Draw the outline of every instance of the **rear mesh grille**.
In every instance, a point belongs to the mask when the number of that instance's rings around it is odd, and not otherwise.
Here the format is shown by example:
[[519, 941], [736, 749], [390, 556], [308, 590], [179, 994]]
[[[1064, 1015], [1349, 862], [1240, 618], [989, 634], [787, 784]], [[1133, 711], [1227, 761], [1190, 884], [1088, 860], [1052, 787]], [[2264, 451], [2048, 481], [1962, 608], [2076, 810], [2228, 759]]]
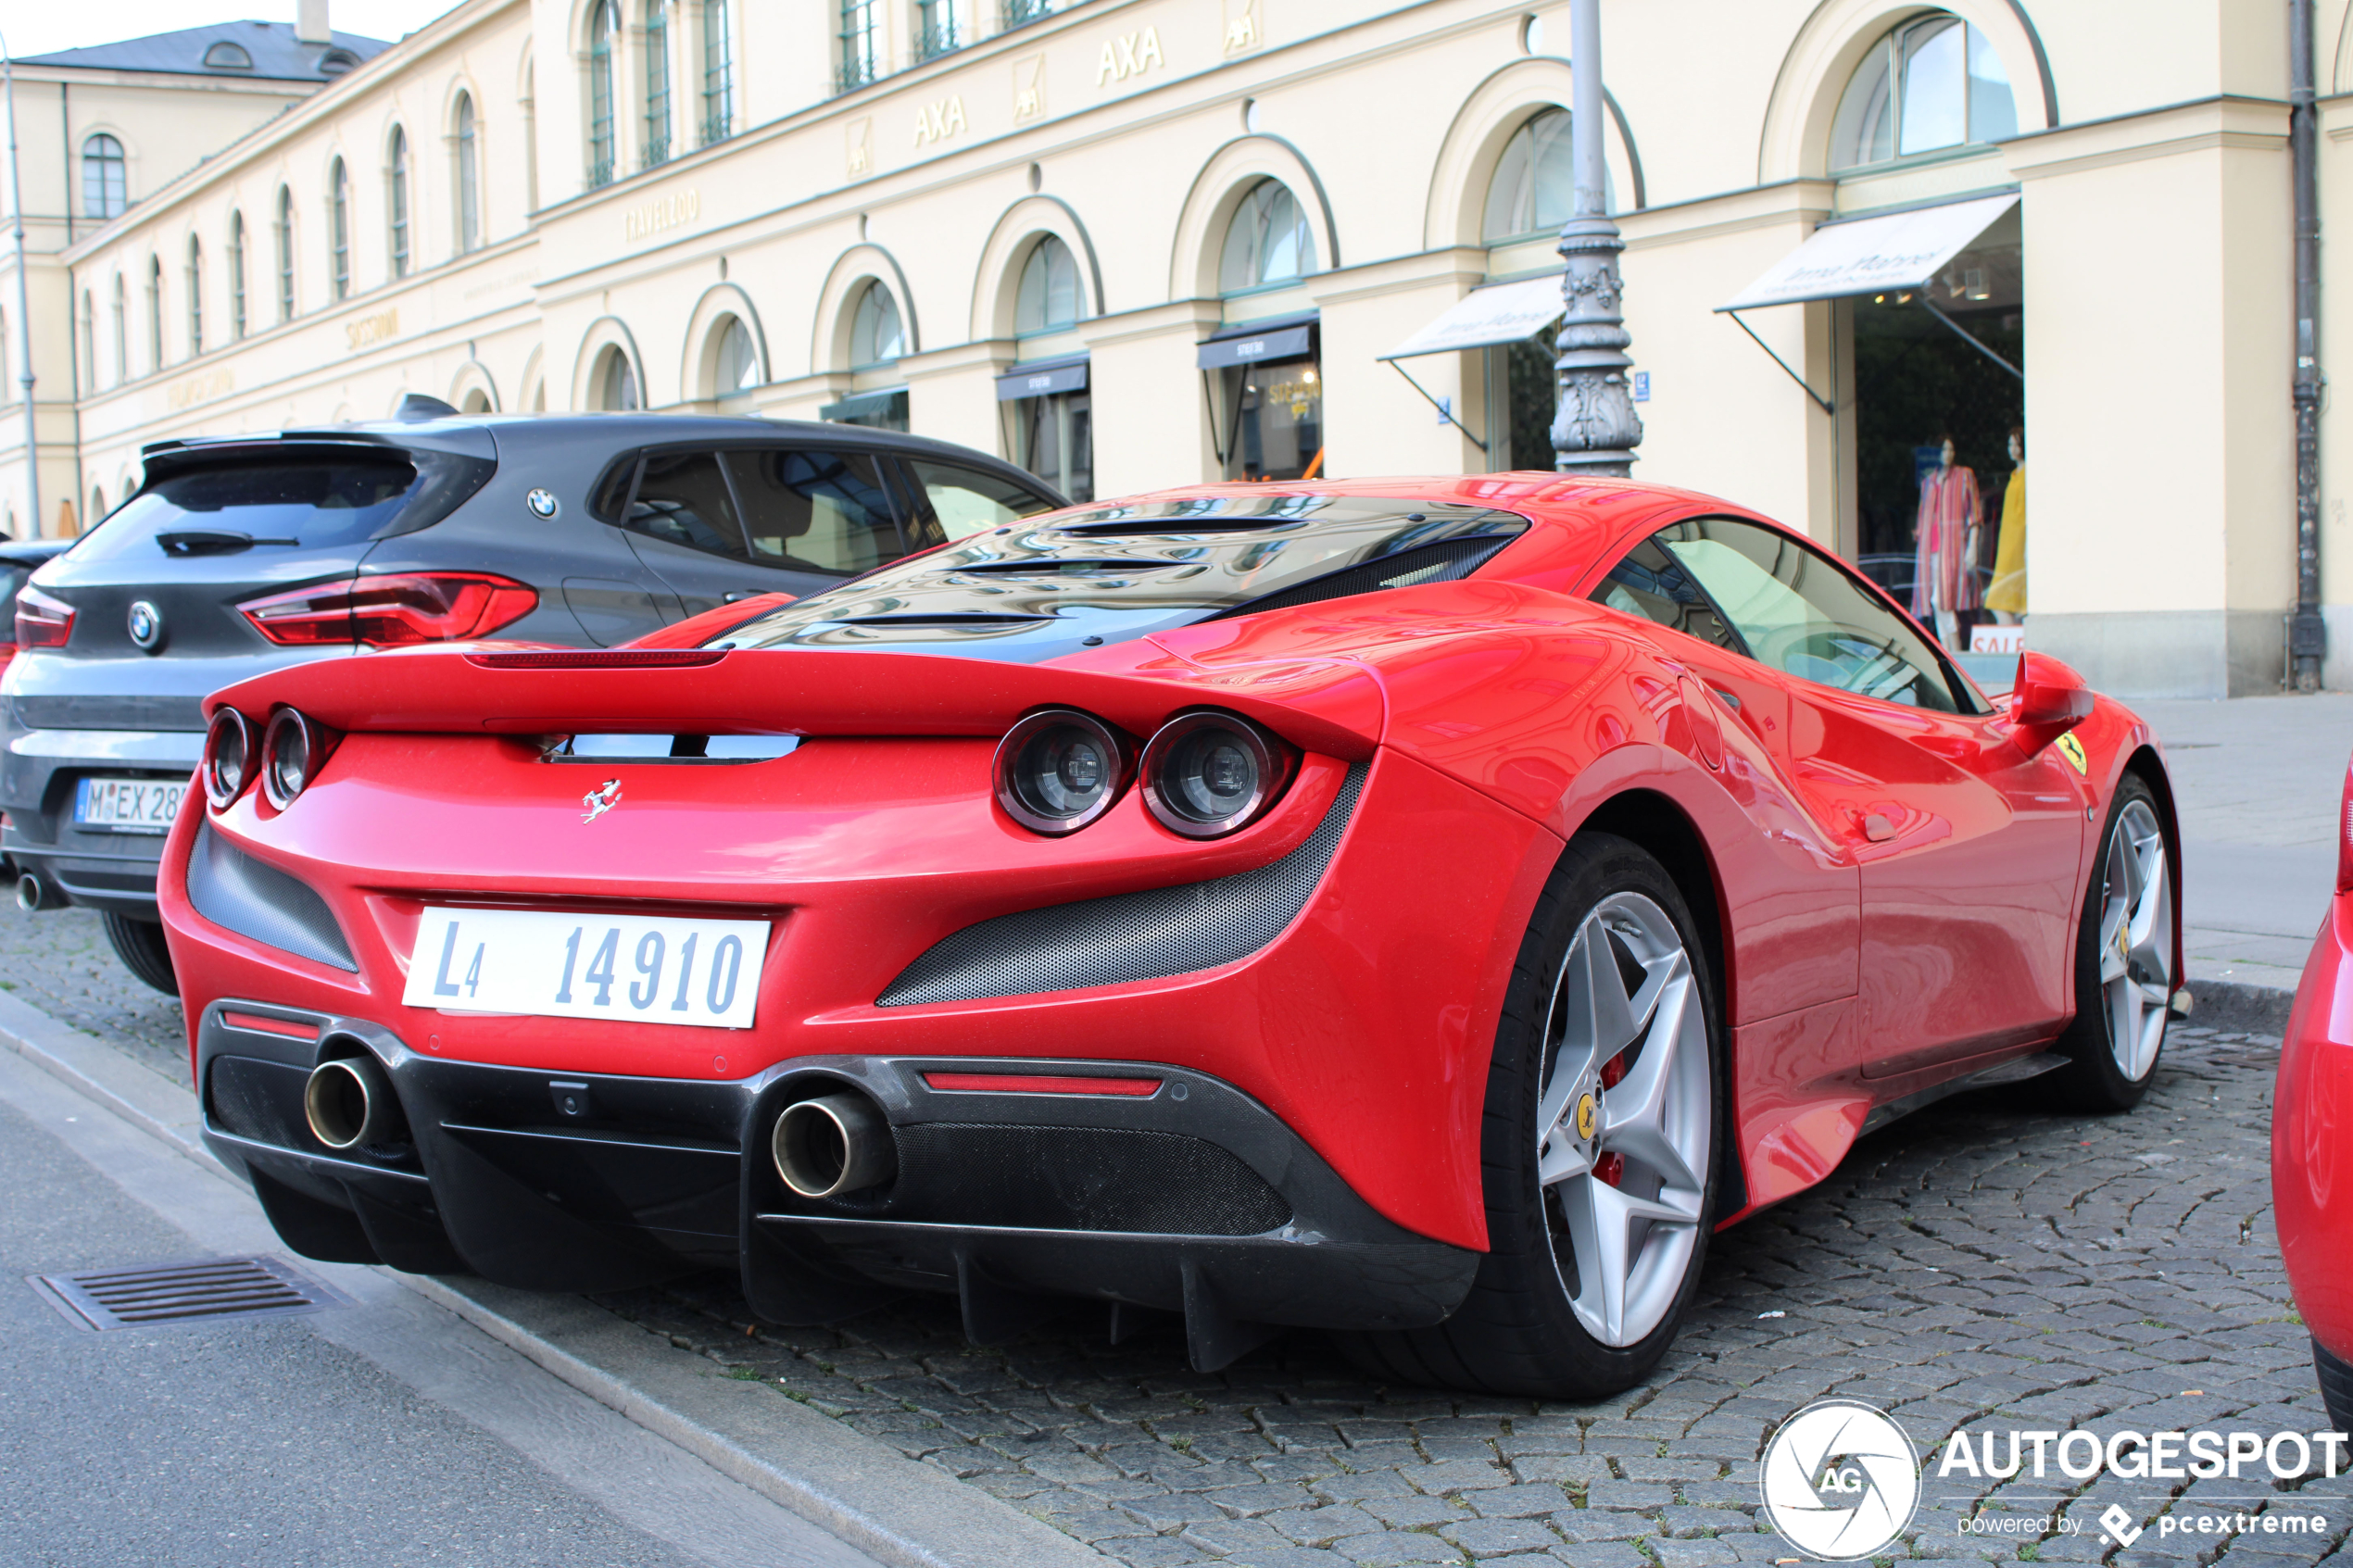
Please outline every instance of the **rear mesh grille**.
[[1281, 1196], [1235, 1154], [1204, 1139], [1148, 1130], [961, 1123], [916, 1123], [896, 1128], [900, 1170], [887, 1212], [891, 1220], [994, 1226], [1208, 1236], [1255, 1236], [1286, 1223], [1292, 1211]]
[[1289, 854], [1261, 868], [1210, 881], [1022, 911], [965, 927], [920, 956], [878, 997], [876, 1005], [889, 1007], [1034, 994], [1173, 976], [1236, 961], [1267, 946], [1296, 918], [1324, 873], [1351, 819], [1367, 770], [1363, 763], [1352, 765], [1327, 815], [1307, 840]]
[[36, 1276], [31, 1282], [81, 1325], [98, 1331], [306, 1313], [346, 1304], [342, 1297], [272, 1258], [249, 1257], [203, 1260], [132, 1268]]
[[188, 898], [198, 913], [215, 924], [296, 955], [346, 971], [358, 972], [346, 942], [325, 901], [313, 889], [237, 849], [206, 824], [199, 828], [187, 870]]

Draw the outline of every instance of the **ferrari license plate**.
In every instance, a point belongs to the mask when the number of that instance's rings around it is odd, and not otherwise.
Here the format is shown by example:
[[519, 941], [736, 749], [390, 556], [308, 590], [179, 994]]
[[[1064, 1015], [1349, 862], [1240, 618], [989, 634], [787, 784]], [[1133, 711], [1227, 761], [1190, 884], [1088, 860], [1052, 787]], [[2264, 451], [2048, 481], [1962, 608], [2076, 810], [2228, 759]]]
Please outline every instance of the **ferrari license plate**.
[[148, 779], [116, 777], [85, 777], [78, 783], [73, 819], [77, 826], [123, 833], [167, 834], [191, 784], [188, 779]]
[[427, 907], [411, 951], [403, 1001], [409, 1006], [467, 1011], [633, 1021], [650, 1023], [734, 1028], [751, 1026], [769, 922]]

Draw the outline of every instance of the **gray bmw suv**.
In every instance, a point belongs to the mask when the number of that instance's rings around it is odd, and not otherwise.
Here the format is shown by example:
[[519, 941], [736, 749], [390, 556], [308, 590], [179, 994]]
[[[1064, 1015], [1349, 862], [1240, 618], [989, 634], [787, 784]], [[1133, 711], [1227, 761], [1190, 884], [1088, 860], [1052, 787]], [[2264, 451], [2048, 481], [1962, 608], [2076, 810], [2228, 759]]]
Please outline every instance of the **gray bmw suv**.
[[157, 444], [145, 448], [143, 486], [18, 594], [16, 653], [0, 680], [0, 849], [28, 909], [84, 905], [101, 911], [115, 951], [148, 985], [176, 992], [155, 902], [156, 863], [203, 746], [202, 698], [227, 684], [288, 663], [437, 640], [487, 637], [608, 646], [739, 598], [814, 593], [909, 552], [1064, 504], [1043, 482], [994, 458], [940, 442], [853, 426], [658, 415], [458, 416], [445, 405], [412, 398], [399, 421]]

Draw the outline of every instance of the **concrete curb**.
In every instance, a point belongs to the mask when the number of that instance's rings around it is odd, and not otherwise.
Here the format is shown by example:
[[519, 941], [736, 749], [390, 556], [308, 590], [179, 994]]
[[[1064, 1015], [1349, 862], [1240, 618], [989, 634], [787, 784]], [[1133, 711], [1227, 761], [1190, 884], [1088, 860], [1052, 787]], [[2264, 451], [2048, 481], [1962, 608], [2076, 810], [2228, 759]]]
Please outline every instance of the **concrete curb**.
[[[1102, 1555], [988, 1495], [757, 1383], [728, 1377], [710, 1359], [677, 1348], [580, 1298], [517, 1291], [472, 1279], [438, 1279], [383, 1270], [379, 1273], [467, 1321], [586, 1395], [892, 1568], [995, 1568], [1011, 1562], [1050, 1568], [1102, 1568]], [[107, 1110], [216, 1170], [222, 1169], [203, 1146], [195, 1096], [13, 995], [0, 991], [0, 1043]]]
[[2194, 1026], [2284, 1035], [2295, 997], [2294, 991], [2271, 986], [2221, 980], [2191, 978], [2187, 985], [2196, 1000], [2192, 1015], [2186, 1022]]

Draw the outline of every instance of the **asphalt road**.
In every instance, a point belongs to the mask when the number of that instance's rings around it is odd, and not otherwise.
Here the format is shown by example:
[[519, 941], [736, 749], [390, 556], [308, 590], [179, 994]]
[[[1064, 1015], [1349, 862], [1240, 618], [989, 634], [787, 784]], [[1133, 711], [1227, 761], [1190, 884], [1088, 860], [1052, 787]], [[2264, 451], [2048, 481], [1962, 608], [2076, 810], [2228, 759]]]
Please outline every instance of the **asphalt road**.
[[274, 1248], [251, 1228], [250, 1207], [223, 1180], [126, 1127], [9, 1054], [0, 1055], [0, 1562], [30, 1565], [436, 1564], [656, 1568], [762, 1562], [802, 1568], [873, 1568], [867, 1559], [571, 1390], [465, 1324], [369, 1270], [316, 1270], [357, 1298], [354, 1305], [309, 1316], [100, 1333], [75, 1326], [25, 1282], [25, 1276]]

